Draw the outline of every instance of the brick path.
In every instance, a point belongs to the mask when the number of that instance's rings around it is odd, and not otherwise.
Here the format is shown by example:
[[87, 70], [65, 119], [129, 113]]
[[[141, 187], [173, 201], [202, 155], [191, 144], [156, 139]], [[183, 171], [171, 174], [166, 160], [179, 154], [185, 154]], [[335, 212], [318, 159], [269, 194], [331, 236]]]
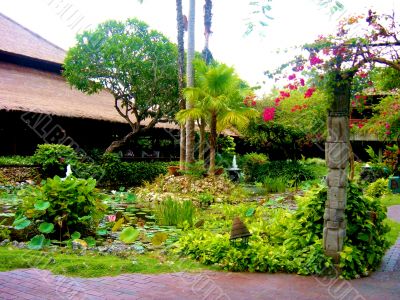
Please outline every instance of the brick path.
[[[230, 299], [338, 299], [380, 299], [388, 300], [395, 299], [400, 299], [400, 238], [396, 245], [386, 255], [381, 270], [376, 272], [371, 277], [348, 281], [308, 276], [301, 276], [289, 274], [207, 272], [195, 273], [180, 273], [153, 275], [135, 274], [127, 274], [114, 277], [105, 277], [90, 279], [68, 277], [53, 275], [48, 271], [33, 269], [24, 269], [0, 273], [0, 299], [85, 299], [89, 300], [106, 299]], [[400, 205], [389, 208], [389, 217], [400, 221]]]

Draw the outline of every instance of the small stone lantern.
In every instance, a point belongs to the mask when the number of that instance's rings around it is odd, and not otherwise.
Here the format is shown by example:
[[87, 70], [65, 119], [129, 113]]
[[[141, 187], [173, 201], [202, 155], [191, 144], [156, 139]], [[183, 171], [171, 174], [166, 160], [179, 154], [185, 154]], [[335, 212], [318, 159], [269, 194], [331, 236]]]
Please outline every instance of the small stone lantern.
[[251, 235], [251, 234], [245, 225], [240, 219], [239, 217], [235, 217], [233, 221], [230, 238], [231, 243], [238, 246], [241, 245], [246, 245], [248, 244], [248, 240]]

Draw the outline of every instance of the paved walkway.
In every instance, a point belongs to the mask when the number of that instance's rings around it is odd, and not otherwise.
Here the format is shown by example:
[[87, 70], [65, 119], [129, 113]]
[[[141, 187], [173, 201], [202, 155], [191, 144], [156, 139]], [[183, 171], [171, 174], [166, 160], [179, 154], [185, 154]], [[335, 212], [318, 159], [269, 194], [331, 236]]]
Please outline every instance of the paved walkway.
[[[76, 278], [52, 275], [49, 271], [33, 269], [26, 269], [0, 273], [0, 299], [94, 299], [228, 299], [351, 299], [382, 299], [386, 300], [395, 299], [400, 299], [400, 237], [396, 244], [385, 256], [381, 269], [369, 277], [350, 281], [288, 274], [240, 273], [216, 272], [162, 274], [158, 275], [128, 274], [112, 277], [104, 277], [92, 279]], [[400, 221], [400, 205], [389, 208], [389, 217]]]

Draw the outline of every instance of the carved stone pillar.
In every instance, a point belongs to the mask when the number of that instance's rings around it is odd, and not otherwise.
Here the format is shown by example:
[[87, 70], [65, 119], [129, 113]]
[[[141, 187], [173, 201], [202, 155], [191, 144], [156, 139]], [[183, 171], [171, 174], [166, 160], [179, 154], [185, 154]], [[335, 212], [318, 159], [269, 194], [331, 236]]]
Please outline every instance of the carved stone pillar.
[[349, 151], [348, 147], [349, 139], [349, 119], [347, 113], [330, 113], [328, 120], [328, 136], [325, 147], [327, 165], [329, 169], [327, 179], [328, 193], [324, 216], [324, 227], [323, 236], [325, 253], [333, 258], [336, 263], [339, 261], [339, 252], [342, 251], [343, 243], [346, 233], [346, 228], [345, 211], [347, 195], [346, 186], [347, 188], [347, 168], [349, 156]]

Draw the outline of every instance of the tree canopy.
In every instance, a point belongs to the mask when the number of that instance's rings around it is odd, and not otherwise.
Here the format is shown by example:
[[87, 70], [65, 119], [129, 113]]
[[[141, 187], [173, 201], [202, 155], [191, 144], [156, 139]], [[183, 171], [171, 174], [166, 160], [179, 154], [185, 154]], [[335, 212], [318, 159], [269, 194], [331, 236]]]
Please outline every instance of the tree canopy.
[[[115, 100], [114, 105], [117, 111], [127, 122], [130, 126], [132, 131], [120, 141], [115, 141], [107, 150], [112, 151], [123, 145], [134, 135], [140, 131], [153, 127], [160, 119], [173, 117], [178, 108], [178, 87], [177, 48], [165, 36], [158, 32], [149, 28], [147, 24], [137, 19], [130, 19], [125, 22], [113, 21], [108, 21], [99, 25], [92, 31], [87, 31], [77, 36], [77, 44], [68, 51], [64, 64], [64, 75], [71, 86], [88, 94], [96, 93], [106, 89], [113, 95]], [[144, 128], [141, 128], [142, 121], [147, 118], [151, 118], [151, 122]]]

